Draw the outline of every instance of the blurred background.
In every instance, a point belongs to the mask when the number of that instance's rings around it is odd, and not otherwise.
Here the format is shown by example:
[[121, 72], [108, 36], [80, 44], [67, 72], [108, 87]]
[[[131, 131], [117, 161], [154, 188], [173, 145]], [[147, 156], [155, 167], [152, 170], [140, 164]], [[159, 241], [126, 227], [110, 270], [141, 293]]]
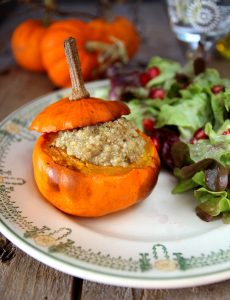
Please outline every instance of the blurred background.
[[[116, 16], [122, 16], [127, 19], [139, 35], [140, 39], [136, 48], [129, 51], [134, 52], [128, 58], [132, 64], [139, 66], [144, 66], [152, 56], [159, 55], [166, 58], [175, 59], [184, 64], [188, 58], [186, 55], [186, 44], [178, 40], [172, 30], [167, 11], [167, 1], [157, 0], [148, 1], [146, 0], [135, 0], [131, 1], [125, 0], [115, 0], [111, 1], [105, 0], [92, 1], [88, 0], [80, 1], [75, 1], [47, 0], [41, 1], [21, 0], [2, 0], [0, 3], [0, 71], [2, 75], [13, 68], [23, 67], [17, 59], [16, 55], [11, 51], [17, 47], [12, 45], [12, 36], [16, 29], [24, 22], [30, 19], [39, 19], [46, 22], [48, 27], [55, 20], [77, 19], [88, 23], [98, 18], [105, 19], [109, 22]], [[218, 65], [225, 61], [216, 50], [214, 44], [214, 50], [211, 55], [215, 56], [215, 60], [210, 60], [210, 64], [215, 66], [215, 61], [218, 60]], [[219, 49], [227, 58], [229, 52], [224, 48], [222, 43]], [[97, 79], [97, 77], [86, 77], [86, 81]], [[120, 26], [120, 30], [123, 31], [125, 27]], [[54, 85], [62, 86], [54, 81]], [[99, 77], [106, 76], [101, 73]]]
[[[183, 60], [183, 54], [177, 44], [176, 38], [171, 31], [168, 19], [165, 1], [155, 0], [156, 1], [139, 0], [127, 1], [123, 0], [117, 1], [93, 1], [88, 0], [80, 1], [62, 1], [59, 0], [55, 1], [55, 8], [51, 8], [50, 16], [50, 20], [74, 18], [80, 19], [88, 22], [98, 17], [103, 17], [109, 14], [111, 10], [113, 15], [120, 15], [124, 16], [134, 23], [136, 28], [140, 34], [141, 38], [141, 42], [138, 50], [135, 54], [135, 62], [142, 64], [146, 63], [152, 55], [158, 55], [165, 56], [170, 58]], [[10, 1], [5, 0], [0, 2], [0, 53], [0, 69], [2, 73], [15, 65], [15, 60], [12, 55], [10, 44], [10, 40], [15, 28], [28, 19], [43, 19], [45, 14], [44, 4], [50, 5], [50, 1], [18, 1], [14, 0]], [[166, 31], [168, 34], [164, 35]], [[159, 49], [159, 43], [161, 46]]]

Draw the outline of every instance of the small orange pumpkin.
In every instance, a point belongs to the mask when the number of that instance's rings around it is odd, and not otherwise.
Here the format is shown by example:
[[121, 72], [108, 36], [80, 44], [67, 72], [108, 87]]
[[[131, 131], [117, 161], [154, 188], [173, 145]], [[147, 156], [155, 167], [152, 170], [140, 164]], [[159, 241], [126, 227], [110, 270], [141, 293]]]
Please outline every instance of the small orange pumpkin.
[[[140, 38], [133, 24], [125, 18], [121, 17], [116, 17], [113, 22], [107, 22], [102, 19], [97, 19], [88, 23], [74, 19], [63, 20], [53, 23], [48, 29], [42, 41], [41, 46], [42, 60], [49, 77], [56, 86], [66, 87], [70, 86], [70, 81], [68, 69], [63, 49], [63, 41], [69, 36], [73, 36], [78, 42], [78, 48], [83, 77], [87, 81], [91, 80], [100, 75], [106, 68], [101, 67], [100, 63], [99, 54], [105, 52], [109, 45], [110, 45], [120, 41], [124, 46], [127, 56], [124, 60], [132, 57], [136, 52], [140, 43]], [[98, 47], [99, 43], [103, 43], [103, 47]], [[120, 58], [120, 53], [117, 53], [119, 60]]]
[[47, 28], [44, 26], [42, 21], [38, 20], [34, 20], [30, 19], [20, 24], [13, 33], [11, 40], [11, 46], [14, 57], [18, 64], [22, 67], [28, 70], [33, 71], [44, 71], [45, 69], [41, 57], [41, 42], [46, 32]]
[[[106, 122], [117, 119], [122, 115], [126, 115], [130, 113], [129, 108], [123, 102], [119, 101], [109, 101], [96, 98], [88, 97], [89, 98], [84, 98], [77, 101], [70, 101], [69, 98], [64, 98], [57, 102], [49, 106], [35, 118], [30, 126], [31, 130], [35, 130], [39, 132], [56, 132], [62, 130], [67, 130], [82, 127], [95, 125], [99, 123]], [[87, 114], [83, 113], [87, 110]]]
[[117, 38], [117, 40], [119, 40], [124, 43], [129, 58], [131, 58], [137, 51], [139, 47], [140, 42], [140, 38], [138, 33], [136, 29], [132, 23], [127, 18], [121, 17], [116, 17], [110, 22], [107, 21], [101, 18], [97, 19], [94, 20], [89, 23], [89, 28], [90, 28], [97, 31], [102, 33], [98, 39], [98, 40], [102, 42], [111, 44], [115, 42]]
[[[117, 60], [125, 62], [135, 54], [138, 49], [140, 42], [139, 36], [133, 24], [125, 18], [121, 17], [117, 17], [112, 22], [108, 22], [103, 19], [97, 19], [88, 23], [75, 19], [69, 19], [56, 21], [46, 27], [42, 21], [38, 20], [28, 20], [19, 25], [13, 33], [11, 40], [12, 51], [15, 59], [20, 66], [31, 71], [46, 71], [50, 79], [56, 86], [65, 87], [70, 86], [70, 79], [63, 49], [63, 42], [68, 36], [72, 36], [77, 39], [82, 68], [83, 78], [88, 81], [100, 77], [104, 72], [108, 66]], [[106, 62], [100, 57], [110, 58]], [[112, 49], [112, 45], [119, 47]]]
[[[93, 217], [101, 216], [125, 209], [145, 199], [152, 190], [156, 183], [159, 170], [159, 159], [156, 151], [150, 139], [147, 137], [147, 145], [144, 158], [137, 165], [133, 164], [126, 168], [120, 167], [101, 167], [83, 163], [79, 161], [76, 162], [78, 169], [68, 166], [61, 165], [53, 160], [52, 156], [49, 150], [50, 140], [49, 142], [50, 134], [41, 136], [36, 143], [33, 154], [33, 161], [35, 181], [42, 195], [53, 205], [62, 211], [76, 216]], [[63, 161], [62, 156], [59, 160]]]
[[89, 80], [91, 77], [91, 73], [93, 69], [97, 67], [98, 64], [96, 54], [88, 52], [85, 48], [86, 41], [90, 40], [90, 33], [87, 26], [87, 23], [79, 20], [70, 19], [55, 22], [49, 27], [42, 41], [41, 46], [42, 60], [49, 77], [54, 84], [58, 86], [65, 87], [70, 86], [70, 81], [68, 69], [63, 48], [63, 43], [65, 39], [71, 36], [77, 40], [78, 44], [78, 49], [79, 55], [81, 62], [82, 73], [85, 80]]
[[[38, 140], [35, 145], [33, 153], [33, 159], [34, 175], [37, 186], [43, 196], [56, 207], [61, 210], [72, 215], [92, 217], [100, 216], [115, 212], [128, 207], [146, 198], [152, 190], [156, 183], [160, 166], [160, 161], [156, 150], [150, 138], [139, 132], [139, 133], [146, 142], [144, 154], [138, 161], [126, 167], [96, 166], [92, 164], [83, 162], [78, 159], [68, 155], [64, 150], [58, 148], [54, 150], [50, 146], [57, 130], [65, 130], [83, 126], [94, 125], [98, 123], [109, 121], [129, 113], [129, 109], [124, 103], [117, 101], [105, 101], [100, 99], [90, 98], [88, 93], [84, 86], [79, 67], [78, 57], [76, 52], [74, 39], [70, 38], [65, 43], [66, 56], [70, 67], [70, 75], [72, 83], [72, 94], [69, 100], [65, 98], [52, 105], [39, 114], [31, 125], [31, 129], [35, 129], [44, 132], [49, 132], [43, 134]], [[82, 111], [77, 112], [78, 108]]]

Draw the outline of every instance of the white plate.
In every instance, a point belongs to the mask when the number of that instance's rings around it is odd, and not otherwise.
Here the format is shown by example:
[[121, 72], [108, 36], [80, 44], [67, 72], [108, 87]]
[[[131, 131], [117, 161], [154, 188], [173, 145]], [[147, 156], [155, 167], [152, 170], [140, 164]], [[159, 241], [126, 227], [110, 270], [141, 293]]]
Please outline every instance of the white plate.
[[[0, 200], [1, 232], [21, 249], [38, 260], [56, 269], [78, 277], [103, 283], [138, 288], [173, 288], [193, 286], [211, 283], [230, 278], [230, 226], [218, 221], [207, 223], [200, 220], [194, 212], [196, 204], [192, 194], [176, 196], [171, 194], [171, 190], [175, 183], [174, 177], [165, 171], [161, 171], [157, 185], [151, 195], [143, 202], [125, 211], [108, 216], [94, 219], [74, 217], [64, 214], [53, 207], [41, 197], [34, 183], [31, 156], [34, 143], [37, 136], [34, 132], [29, 132], [27, 128], [34, 116], [48, 104], [68, 94], [70, 90], [62, 90], [35, 100], [14, 112], [0, 124]], [[98, 87], [106, 86], [108, 82], [96, 82], [87, 85], [92, 95]]]

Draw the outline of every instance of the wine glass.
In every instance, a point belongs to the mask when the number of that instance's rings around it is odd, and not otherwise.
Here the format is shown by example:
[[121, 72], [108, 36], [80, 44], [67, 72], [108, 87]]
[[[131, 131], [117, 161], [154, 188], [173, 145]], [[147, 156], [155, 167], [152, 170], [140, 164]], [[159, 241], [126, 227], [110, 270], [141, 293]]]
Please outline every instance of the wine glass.
[[227, 34], [230, 30], [230, 1], [222, 0], [167, 0], [167, 5], [169, 17], [172, 29], [178, 40], [184, 42], [188, 45], [189, 51], [194, 53], [200, 43], [202, 43], [206, 54], [210, 54], [211, 50], [218, 39]]

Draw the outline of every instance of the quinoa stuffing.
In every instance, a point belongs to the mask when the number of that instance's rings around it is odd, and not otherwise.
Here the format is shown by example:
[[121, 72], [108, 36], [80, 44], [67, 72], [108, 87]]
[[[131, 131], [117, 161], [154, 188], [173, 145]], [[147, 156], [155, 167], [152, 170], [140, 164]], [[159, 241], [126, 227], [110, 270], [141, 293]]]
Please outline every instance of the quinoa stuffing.
[[78, 129], [59, 132], [57, 138], [54, 140], [53, 145], [66, 151], [69, 156], [74, 156], [82, 161], [101, 166], [120, 166], [125, 167], [132, 163], [136, 162], [144, 153], [144, 148], [146, 143], [142, 137], [137, 133], [134, 125], [126, 119], [122, 117], [114, 121], [98, 124], [94, 126], [88, 126]]

